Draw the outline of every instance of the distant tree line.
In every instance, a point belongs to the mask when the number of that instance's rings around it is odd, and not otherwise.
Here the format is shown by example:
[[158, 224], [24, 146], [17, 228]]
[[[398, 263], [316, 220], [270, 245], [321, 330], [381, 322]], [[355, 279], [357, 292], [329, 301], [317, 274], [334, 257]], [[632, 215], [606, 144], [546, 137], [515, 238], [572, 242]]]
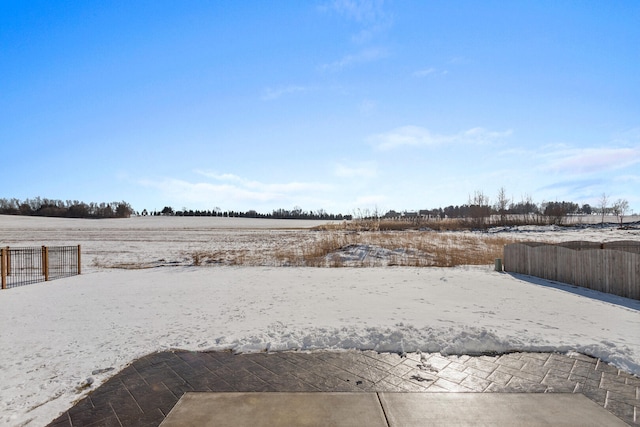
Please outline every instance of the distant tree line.
[[496, 206], [486, 205], [464, 204], [455, 206], [451, 205], [444, 208], [438, 208], [430, 210], [425, 210], [420, 212], [434, 217], [438, 216], [442, 218], [467, 218], [484, 214], [485, 216], [494, 215], [530, 215], [563, 216], [574, 214], [578, 215], [580, 214], [591, 215], [595, 210], [588, 204], [579, 205], [575, 203], [562, 201], [563, 202], [546, 202], [539, 205], [529, 202], [524, 202], [512, 203], [505, 209], [500, 209]]
[[339, 220], [351, 220], [353, 215], [334, 214], [328, 213], [322, 209], [315, 211], [303, 211], [300, 207], [295, 207], [291, 210], [283, 209], [274, 210], [270, 213], [260, 213], [254, 210], [242, 211], [223, 211], [219, 208], [215, 208], [211, 210], [193, 210], [184, 208], [181, 210], [175, 210], [169, 206], [165, 206], [162, 210], [149, 212], [145, 208], [141, 213], [142, 216], [150, 215], [151, 216], [199, 216], [222, 217], [259, 218], [284, 219], [295, 219], [326, 220], [330, 221]]
[[130, 205], [126, 202], [96, 203], [86, 203], [75, 200], [66, 200], [66, 201], [35, 197], [37, 198], [21, 200], [14, 198], [10, 199], [0, 198], [0, 214], [34, 216], [76, 218], [129, 218], [134, 212]]
[[471, 227], [483, 228], [483, 226], [500, 224], [505, 225], [520, 223], [547, 224], [563, 224], [568, 216], [601, 214], [603, 223], [605, 215], [613, 215], [618, 217], [621, 223], [629, 210], [628, 201], [622, 198], [610, 204], [609, 198], [606, 194], [602, 195], [597, 206], [593, 207], [589, 204], [581, 204], [565, 201], [553, 201], [537, 204], [528, 196], [517, 202], [506, 196], [505, 188], [500, 188], [494, 203], [490, 203], [489, 197], [481, 191], [477, 191], [470, 196], [467, 204], [422, 210], [415, 212], [406, 212], [399, 213], [392, 210], [382, 216], [386, 218], [404, 218], [417, 221], [421, 219], [430, 218], [440, 219], [451, 218], [462, 219], [468, 222]]
[[[483, 191], [477, 191], [470, 195], [466, 204], [409, 212], [405, 211], [401, 213], [391, 210], [383, 215], [376, 211], [358, 211], [355, 215], [356, 219], [386, 218], [407, 219], [417, 223], [425, 219], [443, 219], [447, 218], [460, 219], [471, 228], [483, 228], [489, 225], [515, 225], [519, 223], [536, 224], [562, 224], [568, 216], [600, 214], [604, 223], [605, 214], [618, 216], [621, 224], [629, 209], [627, 200], [621, 199], [611, 203], [607, 194], [602, 194], [597, 206], [564, 201], [554, 201], [535, 204], [529, 195], [517, 202], [507, 196], [505, 189], [501, 187], [493, 204]], [[37, 197], [25, 200], [0, 198], [0, 214], [76, 218], [127, 218], [132, 215], [153, 216], [197, 216], [318, 220], [337, 221], [354, 219], [354, 215], [333, 214], [321, 209], [314, 211], [305, 211], [297, 206], [292, 209], [277, 209], [269, 213], [260, 213], [254, 210], [242, 211], [223, 211], [218, 207], [208, 210], [195, 210], [189, 209], [175, 210], [168, 205], [159, 211], [149, 211], [145, 209], [140, 213], [135, 212], [127, 202], [95, 203], [86, 203], [75, 200], [56, 200]]]

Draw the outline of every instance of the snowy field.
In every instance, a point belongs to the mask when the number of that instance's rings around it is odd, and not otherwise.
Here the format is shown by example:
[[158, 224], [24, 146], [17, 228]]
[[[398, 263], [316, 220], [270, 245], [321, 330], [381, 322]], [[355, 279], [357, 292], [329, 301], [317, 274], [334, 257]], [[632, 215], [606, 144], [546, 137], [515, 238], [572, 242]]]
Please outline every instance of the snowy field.
[[[490, 266], [445, 268], [292, 268], [264, 266], [191, 267], [179, 264], [180, 252], [212, 246], [227, 250], [259, 251], [290, 243], [313, 232], [305, 228], [319, 223], [217, 218], [134, 218], [123, 220], [67, 220], [0, 216], [0, 246], [83, 244], [83, 275], [0, 291], [0, 423], [8, 425], [45, 425], [133, 360], [149, 353], [168, 349], [205, 350], [233, 349], [238, 352], [331, 349], [369, 349], [399, 352], [421, 351], [454, 354], [517, 351], [575, 351], [597, 357], [640, 376], [640, 302], [523, 276], [494, 272]], [[594, 229], [529, 229], [508, 232], [536, 240], [559, 241], [584, 240], [640, 240], [640, 230]], [[153, 263], [170, 266], [141, 269], [102, 268], [95, 258], [106, 258], [105, 264], [123, 261], [128, 257], [139, 265]], [[88, 378], [95, 380], [90, 388], [77, 389]]]
[[[283, 220], [207, 217], [135, 217], [127, 219], [113, 219], [93, 220], [31, 217], [0, 215], [0, 246], [82, 245], [83, 272], [99, 271], [106, 267], [115, 267], [131, 269], [164, 266], [187, 266], [193, 264], [193, 253], [200, 252], [214, 254], [222, 265], [233, 265], [239, 262], [245, 265], [278, 266], [278, 261], [274, 258], [279, 253], [311, 245], [327, 234], [310, 230], [315, 226], [327, 225], [327, 221]], [[438, 234], [455, 237], [463, 235], [479, 240], [494, 237], [511, 237], [519, 239], [553, 242], [577, 240], [584, 240], [600, 242], [618, 240], [640, 240], [640, 229], [619, 230], [615, 227], [565, 228], [555, 226], [533, 227], [510, 229], [506, 232], [497, 227], [489, 233], [454, 232]], [[404, 233], [410, 241], [416, 232]], [[367, 233], [360, 233], [361, 240], [366, 240]], [[640, 216], [625, 219], [640, 221]], [[594, 221], [597, 217], [588, 217], [584, 220]], [[420, 233], [428, 237], [428, 233]]]

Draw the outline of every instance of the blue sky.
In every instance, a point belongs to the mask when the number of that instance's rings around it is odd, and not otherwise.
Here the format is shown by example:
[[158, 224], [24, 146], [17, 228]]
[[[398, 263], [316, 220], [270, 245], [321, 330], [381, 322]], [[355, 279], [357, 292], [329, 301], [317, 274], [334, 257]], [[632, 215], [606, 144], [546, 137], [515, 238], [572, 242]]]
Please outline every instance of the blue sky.
[[97, 1], [67, 2], [4, 0], [0, 2], [0, 140], [3, 178], [0, 197], [43, 197], [90, 202], [128, 201], [137, 210], [175, 208], [269, 211], [279, 208], [351, 213], [359, 209], [412, 210], [466, 203], [473, 192], [482, 191], [493, 200], [501, 186], [517, 202], [530, 195], [535, 202], [568, 200], [596, 205], [604, 192], [613, 200], [626, 198], [634, 212], [640, 212], [640, 1], [301, 1]]

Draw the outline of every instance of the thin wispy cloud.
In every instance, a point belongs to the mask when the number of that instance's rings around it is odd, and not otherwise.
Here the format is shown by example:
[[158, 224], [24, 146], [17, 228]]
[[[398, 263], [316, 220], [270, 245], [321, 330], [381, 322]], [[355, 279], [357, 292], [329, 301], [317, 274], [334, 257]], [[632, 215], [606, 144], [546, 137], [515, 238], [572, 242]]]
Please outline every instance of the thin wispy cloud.
[[203, 171], [194, 172], [209, 180], [192, 181], [168, 177], [157, 179], [142, 179], [137, 181], [138, 185], [158, 191], [163, 199], [187, 206], [215, 206], [228, 205], [236, 207], [258, 208], [263, 204], [277, 204], [284, 207], [297, 204], [303, 201], [314, 204], [325, 202], [320, 196], [328, 193], [333, 189], [330, 185], [313, 182], [299, 182], [295, 181], [284, 183], [267, 183], [246, 179], [234, 174]]
[[640, 163], [640, 146], [636, 147], [571, 149], [554, 152], [548, 155], [551, 159], [545, 169], [553, 171], [574, 174], [584, 174], [623, 169]]
[[640, 175], [636, 174], [625, 174], [627, 175], [622, 175], [615, 177], [615, 181], [624, 182], [635, 183], [640, 184]]
[[387, 50], [376, 46], [373, 42], [376, 36], [392, 27], [392, 20], [390, 15], [384, 11], [384, 0], [335, 0], [322, 5], [319, 9], [325, 12], [331, 12], [355, 23], [355, 32], [351, 37], [351, 43], [360, 47], [359, 51], [347, 54], [338, 60], [320, 65], [322, 71], [336, 72], [360, 64], [376, 61], [388, 56]]
[[440, 70], [436, 68], [432, 67], [431, 67], [423, 69], [419, 70], [418, 70], [412, 73], [413, 76], [418, 78], [422, 78], [430, 76], [443, 76], [448, 74], [448, 70]]
[[200, 175], [220, 181], [230, 181], [241, 182], [243, 179], [237, 175], [226, 173], [219, 174], [217, 173], [197, 170], [194, 172]]
[[289, 95], [297, 93], [303, 93], [312, 90], [312, 88], [307, 86], [295, 85], [289, 85], [285, 86], [273, 88], [269, 87], [264, 89], [261, 98], [264, 100], [274, 100], [286, 95]]
[[460, 143], [470, 143], [477, 144], [493, 142], [511, 135], [512, 130], [500, 131], [492, 131], [479, 127], [474, 128], [454, 134], [435, 134], [425, 128], [417, 126], [405, 126], [394, 129], [390, 132], [369, 136], [368, 141], [374, 145], [377, 149], [382, 151], [396, 149], [402, 147], [410, 147], [433, 146], [445, 144]]
[[373, 101], [374, 100], [365, 99], [359, 104], [358, 109], [362, 115], [369, 115], [373, 113], [377, 108], [377, 102]]
[[640, 127], [636, 127], [624, 131], [618, 132], [613, 136], [612, 140], [612, 144], [620, 146], [640, 146]]
[[375, 48], [369, 48], [356, 53], [346, 55], [339, 60], [331, 63], [323, 64], [320, 68], [325, 71], [335, 72], [359, 64], [373, 62], [384, 58], [388, 55], [385, 49]]
[[379, 21], [385, 17], [384, 8], [383, 10], [384, 0], [334, 0], [324, 5], [321, 9], [328, 10], [332, 10], [350, 19], [364, 23], [370, 23]]
[[373, 162], [365, 162], [350, 166], [340, 163], [336, 164], [334, 171], [334, 176], [342, 178], [373, 178], [377, 176], [377, 165]]
[[453, 64], [467, 64], [471, 61], [467, 58], [462, 56], [455, 56], [451, 58], [450, 58], [448, 62], [448, 63]]
[[222, 181], [233, 182], [236, 187], [242, 189], [261, 192], [267, 194], [277, 194], [281, 195], [295, 193], [300, 193], [310, 191], [328, 191], [332, 189], [331, 185], [314, 182], [299, 182], [295, 181], [286, 183], [267, 183], [246, 179], [233, 174], [222, 174], [207, 171], [197, 170], [196, 173], [202, 176], [213, 179], [217, 181]]
[[138, 181], [142, 186], [159, 190], [164, 198], [177, 201], [181, 203], [212, 204], [218, 204], [222, 201], [238, 203], [249, 202], [267, 202], [280, 200], [283, 198], [281, 194], [271, 192], [259, 191], [253, 191], [230, 184], [216, 184], [205, 182], [191, 182], [183, 180], [171, 178], [165, 178], [158, 180], [151, 180], [147, 179]]
[[578, 196], [578, 195], [598, 193], [601, 189], [604, 182], [602, 179], [586, 179], [578, 180], [573, 179], [569, 180], [558, 181], [541, 187], [536, 191], [548, 192], [546, 190], [562, 190], [565, 194]]

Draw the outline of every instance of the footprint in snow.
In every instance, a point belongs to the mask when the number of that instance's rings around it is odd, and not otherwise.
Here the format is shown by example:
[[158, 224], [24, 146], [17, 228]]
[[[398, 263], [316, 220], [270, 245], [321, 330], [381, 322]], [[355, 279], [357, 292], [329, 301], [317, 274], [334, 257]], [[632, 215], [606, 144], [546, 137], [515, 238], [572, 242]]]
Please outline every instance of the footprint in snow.
[[112, 367], [107, 367], [109, 368], [97, 369], [93, 371], [92, 370], [92, 375], [97, 375], [101, 374], [114, 370], [114, 368]]
[[417, 366], [419, 369], [437, 373], [439, 370], [431, 365], [427, 363], [421, 363], [423, 364], [418, 364]]

